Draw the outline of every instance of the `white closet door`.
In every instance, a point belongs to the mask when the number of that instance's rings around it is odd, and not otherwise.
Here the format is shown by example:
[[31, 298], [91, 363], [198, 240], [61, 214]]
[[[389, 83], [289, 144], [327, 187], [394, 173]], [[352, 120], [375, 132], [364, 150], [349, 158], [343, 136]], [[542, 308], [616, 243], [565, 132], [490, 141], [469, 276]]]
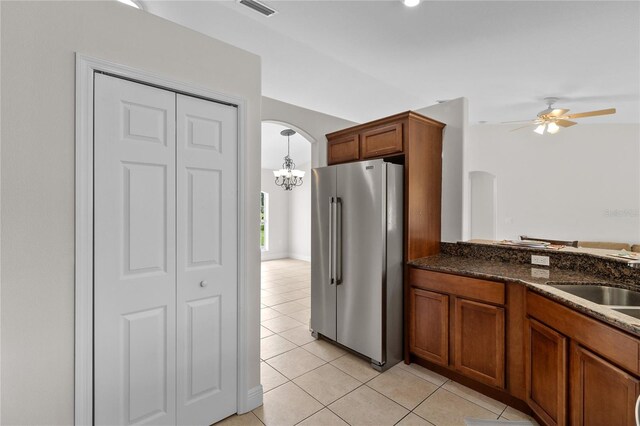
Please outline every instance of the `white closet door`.
[[103, 75], [97, 74], [95, 78], [94, 237], [95, 250], [94, 269], [94, 413], [96, 424], [120, 425], [139, 424], [174, 424], [176, 419], [175, 344], [176, 269], [175, 262], [175, 93]]
[[178, 287], [177, 294], [178, 424], [211, 424], [236, 412], [237, 368], [237, 108], [177, 94], [177, 269]]

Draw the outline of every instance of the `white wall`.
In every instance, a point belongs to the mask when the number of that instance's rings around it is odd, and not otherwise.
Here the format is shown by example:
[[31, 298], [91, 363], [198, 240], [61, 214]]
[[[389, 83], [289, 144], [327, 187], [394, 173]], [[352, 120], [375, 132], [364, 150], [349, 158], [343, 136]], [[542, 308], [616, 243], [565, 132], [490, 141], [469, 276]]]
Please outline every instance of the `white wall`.
[[269, 194], [268, 208], [267, 250], [261, 252], [261, 260], [269, 260], [289, 257], [289, 191], [284, 190], [275, 184], [272, 169], [262, 169], [261, 190]]
[[[464, 166], [463, 156], [468, 124], [468, 102], [466, 98], [460, 98], [415, 110], [419, 113], [447, 124], [443, 134], [443, 184], [442, 207], [442, 241], [454, 242], [463, 239], [463, 211], [469, 208], [464, 206], [467, 198], [464, 194], [465, 189], [463, 184]], [[288, 123], [296, 130], [307, 137], [316, 140], [312, 147], [312, 160], [311, 167], [318, 167], [327, 165], [326, 151], [327, 147], [326, 134], [359, 124], [275, 100], [263, 96], [262, 107], [262, 117], [264, 121], [271, 121]]]
[[[326, 134], [358, 124], [350, 121], [276, 100], [268, 97], [262, 97], [262, 121], [280, 123], [295, 130], [307, 139], [312, 144], [311, 161], [301, 164], [306, 160], [295, 158], [299, 163], [298, 168], [306, 172], [305, 183], [287, 194], [287, 202], [289, 228], [286, 233], [286, 254], [281, 254], [282, 246], [269, 247], [269, 252], [262, 252], [262, 260], [286, 257], [290, 257], [303, 260], [310, 260], [310, 246], [311, 172], [311, 168], [327, 166], [327, 145]], [[264, 180], [273, 181], [273, 174], [269, 171], [270, 177], [263, 171], [263, 187], [268, 184]], [[273, 207], [278, 211], [282, 211], [282, 207]], [[274, 238], [275, 230], [269, 234]], [[280, 187], [278, 191], [285, 192]]]
[[268, 249], [262, 252], [262, 261], [284, 258], [291, 258], [310, 261], [310, 244], [311, 193], [310, 176], [311, 170], [310, 163], [308, 162], [296, 168], [306, 172], [303, 185], [295, 188], [291, 191], [286, 191], [281, 187], [275, 185], [272, 170], [268, 169], [262, 169], [262, 191], [269, 192], [268, 229]]
[[467, 231], [463, 225], [463, 217], [468, 217], [468, 209], [466, 205], [465, 186], [462, 181], [465, 173], [464, 156], [466, 143], [468, 122], [468, 102], [466, 98], [458, 98], [453, 100], [423, 108], [414, 111], [446, 124], [443, 134], [442, 189], [441, 226], [441, 240], [447, 242], [454, 242], [462, 240]]
[[298, 167], [300, 170], [305, 171], [305, 181], [303, 185], [293, 190], [289, 197], [289, 204], [290, 208], [289, 219], [290, 224], [289, 233], [289, 257], [307, 261], [311, 261], [311, 167], [309, 162]]
[[[1, 110], [2, 122], [1, 197], [2, 217], [1, 266], [2, 316], [1, 321], [2, 349], [1, 358], [2, 424], [72, 424], [74, 413], [74, 134], [75, 70], [74, 53], [78, 52], [160, 74], [164, 77], [247, 99], [247, 157], [243, 179], [246, 183], [246, 225], [249, 230], [258, 228], [260, 173], [260, 61], [258, 57], [157, 17], [115, 2], [1, 2]], [[248, 303], [245, 316], [248, 323], [249, 363], [247, 374], [249, 388], [259, 386], [259, 248], [257, 232], [248, 232], [243, 256], [247, 265]]]
[[350, 121], [276, 100], [268, 97], [262, 97], [262, 121], [268, 121], [282, 123], [292, 128], [312, 142], [312, 150], [311, 167], [319, 167], [327, 165], [327, 145], [326, 134], [358, 124]]
[[497, 239], [512, 239], [524, 234], [536, 237], [573, 240], [640, 243], [640, 124], [590, 124], [582, 123], [568, 129], [561, 129], [557, 134], [540, 136], [529, 129], [510, 132], [515, 126], [493, 125], [474, 125], [470, 129], [468, 170], [486, 171], [497, 176]]
[[[0, 245], [0, 379], [1, 381], [2, 352], [2, 334], [1, 329], [2, 307], [2, 287], [1, 283], [2, 271], [2, 262], [1, 243]], [[0, 107], [0, 177], [2, 174], [2, 156], [1, 152], [2, 142], [2, 113]], [[2, 44], [2, 9], [0, 6], [0, 47]], [[2, 423], [2, 388], [0, 383], [0, 423]], [[0, 54], [0, 81], [2, 81], [2, 54]], [[1, 201], [2, 197], [0, 195], [0, 224], [2, 223], [2, 206]], [[2, 98], [2, 86], [0, 83], [0, 101]], [[2, 241], [2, 227], [0, 226], [0, 241]]]

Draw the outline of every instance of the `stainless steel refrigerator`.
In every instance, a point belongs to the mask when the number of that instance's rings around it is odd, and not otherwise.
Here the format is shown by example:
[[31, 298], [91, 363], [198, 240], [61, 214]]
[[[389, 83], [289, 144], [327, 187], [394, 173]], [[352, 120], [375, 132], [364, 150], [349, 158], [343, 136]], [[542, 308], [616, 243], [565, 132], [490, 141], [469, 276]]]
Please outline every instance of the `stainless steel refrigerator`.
[[334, 341], [370, 359], [375, 369], [384, 370], [402, 359], [402, 294], [403, 184], [403, 167], [380, 160], [373, 160], [312, 169], [311, 328], [313, 333]]

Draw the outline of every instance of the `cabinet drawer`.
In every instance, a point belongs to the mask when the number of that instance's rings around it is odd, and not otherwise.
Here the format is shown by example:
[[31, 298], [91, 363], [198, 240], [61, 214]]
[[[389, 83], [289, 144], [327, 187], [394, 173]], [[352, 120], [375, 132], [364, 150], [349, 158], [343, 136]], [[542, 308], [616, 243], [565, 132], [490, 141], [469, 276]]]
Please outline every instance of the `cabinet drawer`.
[[527, 314], [531, 317], [538, 319], [561, 333], [568, 336], [632, 373], [639, 374], [640, 347], [638, 339], [584, 315], [535, 293], [527, 291]]
[[402, 123], [395, 123], [368, 130], [361, 132], [362, 158], [368, 158], [375, 157], [397, 153], [401, 153], [403, 150]]
[[358, 134], [352, 134], [328, 141], [328, 165], [358, 160], [360, 155], [359, 138]]
[[443, 273], [428, 271], [415, 268], [410, 268], [409, 275], [409, 281], [412, 286], [434, 291], [451, 294], [462, 297], [501, 305], [505, 304], [505, 284], [501, 283], [454, 275]]

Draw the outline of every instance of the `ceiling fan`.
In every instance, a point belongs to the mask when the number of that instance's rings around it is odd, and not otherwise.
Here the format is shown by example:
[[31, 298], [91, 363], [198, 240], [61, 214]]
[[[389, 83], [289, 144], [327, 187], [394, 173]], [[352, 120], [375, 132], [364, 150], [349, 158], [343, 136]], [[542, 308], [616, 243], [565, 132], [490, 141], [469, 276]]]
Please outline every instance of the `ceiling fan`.
[[541, 135], [545, 133], [556, 134], [561, 127], [570, 127], [579, 123], [571, 120], [580, 118], [614, 114], [617, 110], [614, 108], [571, 114], [567, 114], [570, 109], [554, 108], [553, 106], [559, 99], [555, 97], [548, 97], [543, 99], [547, 102], [547, 109], [540, 111], [535, 119], [531, 120], [525, 120], [506, 122], [502, 124], [511, 123], [530, 122], [526, 125], [512, 130], [513, 131], [520, 130], [533, 125], [537, 126], [533, 131]]

